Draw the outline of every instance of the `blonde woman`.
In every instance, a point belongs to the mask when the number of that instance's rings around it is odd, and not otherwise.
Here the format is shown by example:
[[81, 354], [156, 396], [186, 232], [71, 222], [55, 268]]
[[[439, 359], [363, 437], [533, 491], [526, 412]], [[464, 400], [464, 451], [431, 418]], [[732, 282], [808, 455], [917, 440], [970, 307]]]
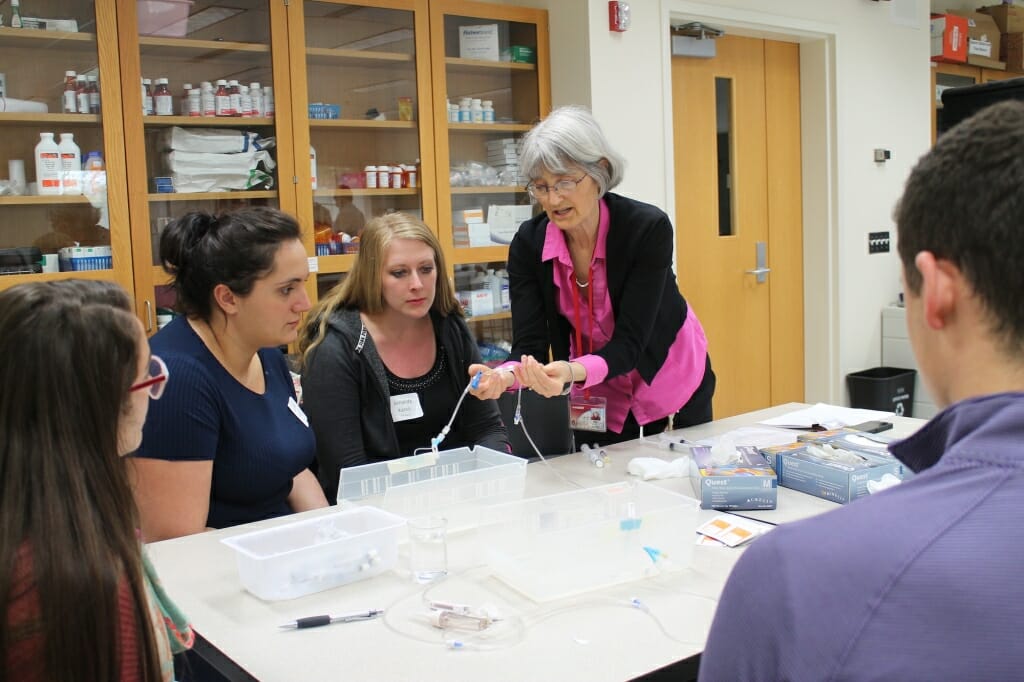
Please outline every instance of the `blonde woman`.
[[[359, 256], [349, 276], [317, 305], [300, 335], [304, 407], [317, 440], [318, 477], [328, 499], [336, 500], [340, 468], [409, 455], [429, 445], [448, 423], [467, 383], [469, 365], [482, 362], [447, 276], [439, 241], [422, 221], [397, 212], [372, 219], [362, 232]], [[505, 452], [509, 450], [506, 432], [494, 402], [465, 399], [444, 441], [444, 449], [478, 444]]]

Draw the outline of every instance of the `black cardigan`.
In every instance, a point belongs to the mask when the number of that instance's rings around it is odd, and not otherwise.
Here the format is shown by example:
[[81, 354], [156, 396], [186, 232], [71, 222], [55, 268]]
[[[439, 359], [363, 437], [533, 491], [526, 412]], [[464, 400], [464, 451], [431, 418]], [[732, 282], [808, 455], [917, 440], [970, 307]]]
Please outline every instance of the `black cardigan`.
[[[611, 215], [606, 245], [607, 276], [615, 327], [611, 340], [595, 353], [607, 362], [609, 379], [636, 369], [648, 385], [660, 369], [687, 315], [687, 304], [679, 291], [672, 268], [673, 230], [667, 215], [655, 206], [607, 192], [604, 197]], [[516, 359], [526, 353], [544, 362], [550, 348], [552, 359], [569, 360], [569, 339], [573, 329], [570, 321], [557, 312], [552, 260], [542, 262], [541, 257], [549, 219], [542, 213], [521, 225], [510, 247], [508, 267], [514, 336], [511, 358]]]
[[[340, 469], [412, 454], [401, 453], [390, 410], [390, 398], [384, 366], [368, 333], [362, 336], [362, 323], [357, 310], [343, 308], [332, 315], [325, 338], [310, 355], [302, 376], [303, 406], [316, 437], [317, 444], [318, 478], [330, 503], [336, 500]], [[495, 401], [482, 401], [467, 395], [444, 445], [446, 450], [459, 444], [472, 445], [478, 444], [502, 452], [510, 452], [509, 443]], [[479, 351], [463, 319], [456, 315], [441, 316], [431, 311], [435, 332], [449, 355], [447, 380], [461, 392], [469, 381], [468, 366], [481, 361]]]

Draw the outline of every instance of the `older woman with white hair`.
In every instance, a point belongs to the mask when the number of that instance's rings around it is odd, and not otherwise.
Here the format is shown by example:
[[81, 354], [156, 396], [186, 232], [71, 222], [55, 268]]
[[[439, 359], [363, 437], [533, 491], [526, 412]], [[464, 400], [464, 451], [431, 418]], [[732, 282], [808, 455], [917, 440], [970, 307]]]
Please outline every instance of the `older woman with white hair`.
[[[592, 114], [581, 106], [557, 108], [526, 135], [520, 155], [521, 170], [530, 180], [527, 189], [544, 211], [521, 225], [511, 245], [508, 264], [513, 327], [512, 362], [485, 376], [474, 393], [481, 398], [495, 398], [508, 389], [522, 385], [546, 397], [569, 393], [576, 443], [608, 444], [664, 431], [671, 416], [674, 429], [711, 421], [715, 379], [708, 354], [706, 336], [696, 315], [680, 293], [672, 267], [673, 229], [668, 216], [657, 207], [610, 192], [622, 179], [624, 160], [610, 146]], [[472, 365], [470, 374], [487, 368]]]

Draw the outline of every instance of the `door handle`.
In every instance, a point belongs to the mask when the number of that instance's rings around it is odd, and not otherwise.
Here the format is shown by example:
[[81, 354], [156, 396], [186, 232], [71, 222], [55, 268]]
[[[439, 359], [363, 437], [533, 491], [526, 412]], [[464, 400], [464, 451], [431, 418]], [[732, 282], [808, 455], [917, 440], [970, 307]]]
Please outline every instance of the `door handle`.
[[766, 242], [756, 242], [755, 246], [756, 250], [756, 265], [755, 269], [745, 271], [746, 274], [752, 274], [756, 276], [757, 283], [764, 283], [767, 279], [767, 275], [771, 272], [771, 268], [766, 266]]

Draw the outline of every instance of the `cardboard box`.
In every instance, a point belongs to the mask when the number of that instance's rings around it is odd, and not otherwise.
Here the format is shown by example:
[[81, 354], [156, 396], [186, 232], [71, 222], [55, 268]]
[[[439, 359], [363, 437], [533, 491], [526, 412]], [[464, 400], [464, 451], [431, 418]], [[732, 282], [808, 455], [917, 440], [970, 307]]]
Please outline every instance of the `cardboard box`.
[[996, 23], [1000, 33], [1015, 33], [1024, 32], [1024, 7], [1002, 4], [979, 8], [979, 12], [984, 13], [992, 17]]
[[962, 63], [967, 60], [967, 20], [963, 17], [947, 14], [933, 14], [931, 20], [931, 61], [943, 62]]
[[498, 24], [487, 24], [483, 25], [459, 26], [459, 37], [460, 57], [464, 59], [471, 59], [491, 61], [499, 61], [499, 47]]
[[968, 42], [967, 47], [967, 62], [974, 65], [1005, 70], [1005, 65], [998, 60], [1000, 43], [1000, 31], [994, 19], [990, 16], [979, 12], [958, 11], [952, 13], [967, 19]]
[[1024, 72], [1024, 33], [1020, 32], [1015, 33], [1004, 33], [1001, 37], [1001, 44], [1000, 59], [1006, 63], [1007, 71]]
[[901, 463], [890, 455], [866, 451], [858, 451], [855, 456], [859, 461], [855, 463], [842, 462], [818, 457], [807, 448], [811, 443], [801, 442], [793, 444], [766, 448], [761, 451], [767, 462], [772, 464], [777, 475], [779, 485], [838, 503], [843, 504], [871, 493], [869, 483], [879, 484], [886, 477], [903, 480], [903, 468]]
[[696, 497], [700, 497], [702, 509], [741, 510], [775, 509], [777, 505], [777, 490], [778, 480], [774, 471], [767, 463], [755, 446], [737, 446], [738, 459], [734, 462], [723, 465], [714, 464], [710, 447], [699, 446], [691, 448], [692, 462], [691, 479]]

